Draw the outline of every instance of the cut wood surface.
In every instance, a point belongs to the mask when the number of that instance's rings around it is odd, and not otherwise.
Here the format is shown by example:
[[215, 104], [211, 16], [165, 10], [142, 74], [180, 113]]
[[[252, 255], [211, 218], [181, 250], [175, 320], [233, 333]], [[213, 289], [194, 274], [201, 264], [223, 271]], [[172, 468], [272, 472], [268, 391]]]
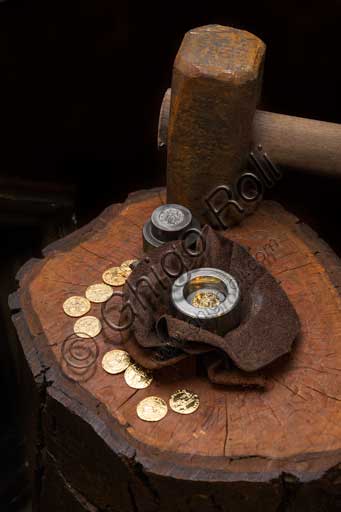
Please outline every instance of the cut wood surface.
[[[87, 286], [100, 281], [103, 271], [128, 259], [142, 257], [141, 228], [153, 210], [166, 199], [163, 189], [135, 193], [123, 204], [110, 207], [92, 223], [47, 248], [43, 259], [29, 261], [18, 274], [20, 288], [9, 300], [32, 379], [30, 393], [36, 393], [35, 405], [30, 408], [30, 434], [37, 447], [31, 454], [31, 465], [46, 469], [43, 479], [39, 471], [34, 478], [36, 486], [36, 502], [47, 500], [42, 510], [56, 510], [47, 499], [49, 485], [53, 486], [50, 496], [58, 495], [56, 477], [47, 477], [56, 473], [66, 489], [72, 489], [80, 510], [138, 511], [169, 510], [315, 510], [314, 506], [333, 506], [340, 499], [341, 427], [341, 324], [339, 288], [341, 284], [341, 264], [331, 249], [308, 228], [276, 203], [264, 201], [257, 212], [225, 235], [245, 246], [274, 275], [289, 297], [300, 318], [301, 332], [291, 356], [267, 371], [272, 385], [267, 392], [228, 390], [211, 384], [205, 376], [198, 375], [194, 358], [156, 373], [152, 385], [144, 390], [133, 390], [127, 386], [122, 375], [111, 376], [102, 370], [101, 361], [104, 353], [114, 347], [123, 347], [120, 334], [105, 327], [95, 341], [100, 352], [85, 376], [66, 363], [62, 355], [63, 342], [73, 331], [74, 320], [63, 313], [62, 304], [70, 295], [84, 295]], [[165, 418], [157, 423], [142, 422], [136, 415], [136, 404], [147, 395], [158, 395], [167, 400], [172, 392], [183, 386], [198, 393], [202, 403], [194, 415], [182, 416], [170, 410]], [[100, 305], [93, 304], [90, 315], [101, 316]]]

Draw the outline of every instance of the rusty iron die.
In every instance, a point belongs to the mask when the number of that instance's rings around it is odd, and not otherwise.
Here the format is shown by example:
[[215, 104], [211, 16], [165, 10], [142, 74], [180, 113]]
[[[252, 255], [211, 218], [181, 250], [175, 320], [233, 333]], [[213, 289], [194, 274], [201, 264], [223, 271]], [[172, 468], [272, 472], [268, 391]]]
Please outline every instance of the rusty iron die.
[[196, 219], [194, 219], [190, 210], [183, 206], [178, 204], [168, 204], [160, 206], [153, 211], [151, 217], [143, 227], [143, 243], [144, 251], [146, 252], [153, 248], [158, 247], [170, 241], [187, 238], [186, 233], [189, 233], [187, 242], [191, 245], [191, 230], [196, 229], [200, 229], [200, 225]]
[[[172, 290], [172, 301], [176, 314], [181, 318], [188, 321], [193, 322], [197, 325], [220, 335], [223, 335], [233, 328], [237, 326], [240, 320], [240, 290], [236, 280], [233, 276], [219, 269], [206, 267], [197, 269], [184, 273], [173, 283]], [[199, 306], [197, 301], [198, 295], [204, 296], [209, 293], [212, 296], [216, 296], [216, 301], [212, 305], [206, 306], [205, 299]]]

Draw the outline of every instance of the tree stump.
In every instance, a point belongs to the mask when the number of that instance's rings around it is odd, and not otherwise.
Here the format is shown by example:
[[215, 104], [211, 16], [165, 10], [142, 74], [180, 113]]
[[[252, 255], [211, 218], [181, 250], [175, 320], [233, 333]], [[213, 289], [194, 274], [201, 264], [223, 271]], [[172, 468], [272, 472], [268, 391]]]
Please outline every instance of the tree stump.
[[[70, 295], [83, 295], [87, 286], [100, 280], [104, 270], [125, 260], [142, 256], [141, 228], [155, 207], [166, 201], [163, 189], [135, 193], [123, 204], [110, 207], [92, 223], [47, 248], [43, 259], [31, 260], [19, 271], [20, 288], [10, 298], [10, 305], [24, 355], [22, 385], [27, 411], [27, 432], [35, 511], [139, 512], [300, 511], [341, 510], [341, 325], [339, 288], [341, 283], [341, 264], [331, 249], [308, 228], [276, 203], [264, 201], [256, 213], [228, 232], [228, 236], [250, 249], [251, 253], [271, 271], [288, 295], [300, 317], [301, 333], [291, 356], [271, 371], [271, 389], [265, 392], [230, 390], [212, 385], [205, 376], [197, 374], [194, 360], [175, 368], [167, 368], [154, 375], [152, 387], [137, 391], [127, 387], [122, 374], [114, 376], [105, 373], [100, 365], [103, 354], [115, 346], [122, 347], [120, 335], [105, 327], [96, 340], [99, 353], [93, 363], [91, 376], [85, 379], [74, 374], [61, 355], [63, 341], [72, 333], [74, 320], [63, 313], [62, 304]], [[181, 416], [170, 410], [165, 418], [157, 423], [142, 422], [136, 415], [136, 404], [145, 397], [154, 394], [167, 399], [179, 386], [191, 389], [200, 394], [201, 406], [193, 415]], [[101, 316], [100, 305], [92, 304], [91, 314]]]

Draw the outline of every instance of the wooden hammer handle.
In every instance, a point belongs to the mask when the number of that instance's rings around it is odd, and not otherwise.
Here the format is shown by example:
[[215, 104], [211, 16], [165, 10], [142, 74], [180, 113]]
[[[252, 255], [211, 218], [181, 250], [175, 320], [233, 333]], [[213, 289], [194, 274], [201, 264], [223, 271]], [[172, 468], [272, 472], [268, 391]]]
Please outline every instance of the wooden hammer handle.
[[288, 167], [316, 174], [341, 177], [341, 125], [337, 124], [257, 110], [255, 114], [253, 126], [253, 143], [262, 145], [264, 149], [275, 163]]
[[[341, 177], [341, 125], [332, 123], [273, 113], [260, 110], [256, 110], [253, 125], [253, 145], [261, 144], [273, 162], [279, 165], [311, 173], [328, 176]], [[161, 108], [159, 123], [158, 142], [159, 149], [166, 146], [170, 105], [171, 89], [167, 89]]]

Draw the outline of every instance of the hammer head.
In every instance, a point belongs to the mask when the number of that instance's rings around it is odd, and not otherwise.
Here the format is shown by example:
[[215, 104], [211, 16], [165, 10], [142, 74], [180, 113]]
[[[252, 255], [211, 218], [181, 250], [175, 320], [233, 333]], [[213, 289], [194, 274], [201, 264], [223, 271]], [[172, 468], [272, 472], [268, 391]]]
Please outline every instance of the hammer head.
[[250, 33], [232, 28], [215, 25], [208, 25], [191, 30], [185, 36], [176, 58], [173, 71], [170, 113], [168, 131], [167, 178], [167, 202], [185, 205], [203, 223], [215, 224], [212, 214], [205, 201], [206, 197], [219, 186], [226, 185], [232, 188], [248, 157], [250, 147], [252, 123], [260, 91], [265, 47], [262, 41]]

